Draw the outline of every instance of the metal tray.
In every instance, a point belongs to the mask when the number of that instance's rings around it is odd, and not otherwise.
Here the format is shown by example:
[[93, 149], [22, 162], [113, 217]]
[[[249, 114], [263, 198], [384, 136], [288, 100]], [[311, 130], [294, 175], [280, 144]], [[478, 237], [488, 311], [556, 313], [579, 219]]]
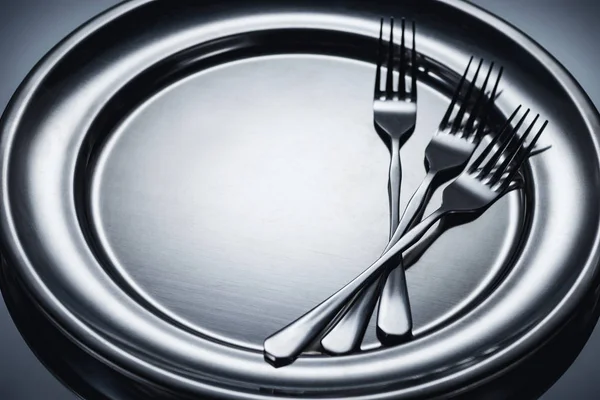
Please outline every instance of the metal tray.
[[[399, 398], [446, 396], [534, 396], [570, 363], [596, 319], [598, 236], [598, 115], [585, 94], [562, 67], [522, 33], [473, 6], [453, 0], [391, 5], [383, 1], [355, 1], [326, 6], [317, 2], [217, 2], [136, 0], [124, 3], [91, 21], [56, 47], [27, 78], [3, 115], [1, 137], [3, 292], [19, 328], [41, 359], [73, 389], [86, 397], [167, 398], [203, 397], [260, 398], [284, 397]], [[372, 96], [379, 18], [384, 14], [417, 20], [420, 65], [417, 131], [402, 149], [403, 175], [402, 201], [406, 202], [424, 174], [423, 151], [444, 112], [457, 81], [471, 54], [505, 66], [498, 105], [498, 119], [522, 103], [551, 121], [542, 143], [553, 147], [528, 165], [526, 190], [505, 197], [477, 221], [445, 232], [407, 272], [416, 337], [408, 344], [382, 349], [371, 326], [359, 355], [330, 357], [314, 352], [279, 370], [263, 361], [262, 340], [329, 296], [379, 256], [388, 236], [387, 149], [372, 127]], [[555, 373], [536, 378], [523, 372], [549, 357], [559, 358]], [[47, 340], [35, 337], [42, 330]]]

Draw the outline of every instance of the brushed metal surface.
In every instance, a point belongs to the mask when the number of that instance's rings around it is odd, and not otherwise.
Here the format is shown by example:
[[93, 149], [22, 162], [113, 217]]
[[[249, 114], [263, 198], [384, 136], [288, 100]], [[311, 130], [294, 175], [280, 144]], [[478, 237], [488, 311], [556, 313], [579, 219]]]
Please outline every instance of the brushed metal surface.
[[[181, 393], [248, 398], [290, 393], [350, 397], [362, 386], [378, 397], [440, 394], [474, 383], [532, 353], [573, 314], [596, 286], [598, 166], [595, 130], [599, 127], [596, 111], [569, 76], [531, 42], [501, 22], [463, 3], [435, 2], [435, 13], [416, 4], [393, 8], [381, 3], [361, 3], [342, 11], [298, 1], [293, 11], [284, 7], [265, 15], [257, 4], [249, 16], [237, 2], [240, 18], [218, 7], [182, 1], [166, 10], [160, 2], [132, 1], [94, 21], [55, 50], [21, 88], [2, 120], [2, 230], [9, 269], [37, 303], [77, 344], [145, 380]], [[347, 32], [337, 38], [357, 40], [359, 48], [377, 35], [376, 15], [381, 12], [414, 15], [423, 28], [418, 39], [422, 52], [460, 72], [470, 53], [502, 59], [507, 72], [499, 107], [505, 112], [523, 101], [552, 118], [544, 139], [554, 147], [531, 164], [527, 213], [529, 221], [517, 260], [489, 253], [489, 249], [510, 252], [504, 244], [519, 213], [516, 197], [498, 204], [479, 221], [443, 236], [408, 274], [415, 293], [422, 293], [422, 326], [431, 325], [462, 299], [440, 300], [443, 286], [450, 297], [488, 279], [490, 268], [476, 279], [454, 279], [456, 270], [482, 273], [481, 265], [492, 260], [511, 271], [478, 307], [405, 346], [342, 358], [306, 357], [280, 371], [265, 364], [253, 342], [262, 328], [296, 302], [318, 302], [363, 263], [353, 264], [362, 257], [372, 260], [386, 243], [386, 190], [359, 191], [349, 181], [372, 185], [385, 177], [386, 152], [373, 131], [362, 130], [359, 89], [373, 68], [367, 62], [317, 55], [260, 56], [194, 72], [185, 69], [190, 54], [180, 52], [198, 43], [240, 32], [274, 29], [283, 36], [293, 27], [310, 45], [325, 32]], [[265, 96], [270, 80], [238, 80], [235, 86], [226, 86], [238, 76], [269, 71], [271, 63], [287, 63], [287, 69], [304, 77], [300, 95], [283, 86]], [[317, 74], [306, 76], [312, 65], [330, 76], [328, 90], [349, 91], [337, 110], [328, 91], [315, 93]], [[219, 301], [226, 314], [241, 309], [254, 314], [235, 329], [217, 313], [205, 311]], [[281, 112], [268, 114], [270, 123], [239, 110], [255, 109], [256, 98]], [[318, 106], [347, 114], [324, 132]], [[279, 181], [287, 191], [274, 191], [266, 183], [257, 194], [246, 181], [264, 182]], [[208, 90], [207, 113], [189, 103], [185, 91], [196, 99]], [[422, 169], [422, 148], [402, 158]], [[284, 104], [300, 101], [309, 113], [300, 117]], [[343, 146], [363, 164], [361, 170], [338, 150]], [[320, 189], [319, 202], [298, 189], [303, 182], [305, 189]], [[283, 69], [277, 71], [284, 85], [298, 81]], [[205, 284], [216, 275], [221, 284], [238, 283], [220, 289]], [[157, 79], [172, 71], [184, 72], [169, 83]], [[416, 185], [423, 174], [406, 174], [405, 183]], [[97, 156], [92, 171], [83, 171], [88, 155]], [[274, 232], [284, 222], [296, 225], [296, 231]], [[357, 124], [345, 130], [342, 142], [339, 124], [349, 120]], [[185, 263], [198, 258], [214, 261], [201, 267]], [[451, 23], [442, 27], [433, 16], [441, 12]], [[89, 223], [101, 227], [99, 247]], [[267, 263], [278, 266], [257, 282]], [[424, 84], [419, 92], [435, 99], [435, 93]], [[226, 91], [208, 85], [220, 77]], [[232, 112], [222, 116], [219, 104], [231, 106]], [[364, 226], [372, 227], [381, 234], [364, 235]], [[335, 84], [337, 76], [360, 80]], [[259, 245], [230, 238], [236, 234]], [[225, 49], [228, 42], [215, 41], [216, 48]], [[359, 231], [348, 216], [364, 224]], [[381, 203], [379, 216], [370, 203]], [[116, 127], [107, 143], [98, 143], [112, 131]], [[243, 85], [258, 90], [252, 97]], [[229, 185], [214, 177], [229, 176]], [[323, 143], [302, 142], [306, 136]], [[438, 121], [419, 122], [434, 128]], [[91, 200], [83, 195], [91, 184]], [[430, 137], [419, 135], [423, 147]], [[445, 98], [436, 99], [443, 111]], [[502, 220], [505, 227], [490, 229]]]

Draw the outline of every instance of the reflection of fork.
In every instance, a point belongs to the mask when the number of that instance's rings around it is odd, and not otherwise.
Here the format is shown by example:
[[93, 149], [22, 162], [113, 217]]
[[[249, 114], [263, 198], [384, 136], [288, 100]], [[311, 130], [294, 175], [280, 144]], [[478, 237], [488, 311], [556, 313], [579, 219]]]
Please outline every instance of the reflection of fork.
[[[502, 73], [500, 69], [493, 89], [488, 101], [484, 103], [485, 93], [494, 65], [490, 65], [487, 75], [480, 90], [475, 94], [476, 82], [484, 60], [480, 61], [473, 78], [467, 88], [462, 99], [461, 105], [453, 116], [469, 71], [473, 59], [471, 58], [454, 94], [450, 104], [439, 126], [437, 134], [433, 136], [425, 152], [426, 177], [410, 200], [398, 226], [396, 238], [401, 237], [414, 223], [419, 222], [433, 192], [442, 184], [456, 177], [465, 167], [484, 135], [488, 117], [491, 112]], [[357, 350], [360, 345], [379, 295], [381, 294], [377, 324], [377, 335], [383, 344], [393, 344], [411, 335], [411, 325], [402, 312], [405, 302], [403, 295], [407, 296], [404, 273], [400, 268], [396, 268], [388, 275], [382, 292], [380, 280], [386, 279], [386, 275], [359, 293], [350, 308], [346, 310], [340, 320], [321, 341], [323, 350], [331, 354], [347, 354]], [[396, 242], [390, 241], [384, 252]]]
[[[264, 345], [264, 355], [266, 360], [276, 366], [280, 366], [293, 362], [317, 337], [331, 322], [345, 305], [354, 298], [360, 290], [374, 282], [388, 269], [396, 265], [398, 255], [414, 244], [438, 221], [446, 215], [470, 215], [474, 217], [482, 215], [486, 210], [505, 194], [511, 183], [533, 148], [547, 125], [547, 120], [541, 127], [529, 146], [525, 147], [525, 141], [537, 122], [539, 114], [520, 138], [516, 135], [528, 115], [528, 111], [513, 129], [508, 121], [500, 134], [496, 135], [475, 161], [454, 181], [443, 191], [441, 206], [407, 233], [379, 259], [361, 274], [337, 292], [307, 313], [265, 340]], [[513, 118], [518, 112], [520, 107], [513, 114]]]

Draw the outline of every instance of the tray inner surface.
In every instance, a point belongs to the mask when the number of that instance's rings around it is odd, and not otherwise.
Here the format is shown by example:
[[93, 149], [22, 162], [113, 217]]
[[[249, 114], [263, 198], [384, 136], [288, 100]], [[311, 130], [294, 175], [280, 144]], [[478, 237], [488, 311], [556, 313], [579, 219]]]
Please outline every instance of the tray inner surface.
[[[89, 153], [82, 160], [89, 163], [84, 183], [84, 220], [97, 253], [112, 276], [151, 310], [187, 329], [227, 343], [260, 349], [263, 339], [335, 292], [377, 258], [387, 242], [388, 222], [387, 175], [389, 151], [372, 127], [372, 98], [376, 41], [362, 36], [315, 30], [282, 30], [232, 37], [201, 45], [163, 61], [136, 78], [109, 103], [94, 127]], [[523, 213], [520, 195], [513, 194], [500, 201], [479, 220], [446, 232], [407, 273], [416, 336], [447, 323], [479, 302], [495, 285], [509, 266], [520, 239]], [[418, 121], [415, 133], [402, 149], [403, 175], [402, 204], [406, 203], [424, 175], [423, 153], [449, 102], [459, 75], [421, 54]], [[372, 325], [365, 338], [363, 349], [379, 346]], [[438, 191], [429, 210], [440, 204]]]

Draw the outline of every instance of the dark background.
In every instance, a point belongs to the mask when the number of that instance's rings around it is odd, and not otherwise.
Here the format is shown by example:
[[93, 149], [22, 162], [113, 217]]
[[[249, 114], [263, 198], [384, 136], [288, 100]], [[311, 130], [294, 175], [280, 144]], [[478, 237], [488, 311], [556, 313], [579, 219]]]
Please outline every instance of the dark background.
[[[600, 0], [472, 0], [476, 4], [508, 21], [528, 34], [557, 58], [574, 76], [585, 89], [596, 106], [600, 108]], [[120, 0], [0, 0], [0, 110], [3, 110], [19, 84], [37, 61], [61, 39], [88, 19], [111, 6], [118, 4]], [[0, 400], [41, 399], [72, 399], [76, 397], [60, 384], [37, 360], [20, 336], [9, 315], [4, 303], [0, 300]], [[600, 327], [596, 327], [589, 341], [572, 366], [541, 399], [548, 400], [578, 399], [583, 400], [600, 398], [600, 378], [598, 374], [600, 361]]]

